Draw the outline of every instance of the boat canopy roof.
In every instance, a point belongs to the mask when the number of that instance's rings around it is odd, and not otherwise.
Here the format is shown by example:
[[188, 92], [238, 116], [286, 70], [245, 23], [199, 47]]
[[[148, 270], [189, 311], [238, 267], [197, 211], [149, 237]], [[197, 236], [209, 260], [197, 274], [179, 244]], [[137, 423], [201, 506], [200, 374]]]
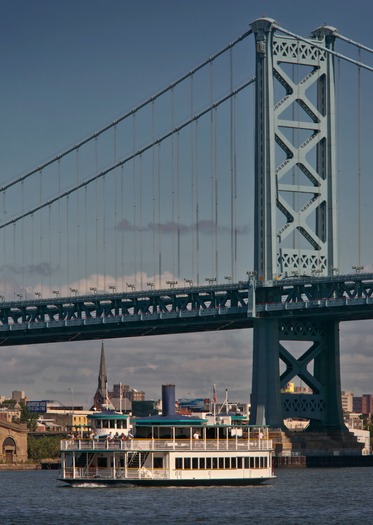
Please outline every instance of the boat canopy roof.
[[186, 416], [174, 414], [162, 416], [160, 415], [151, 416], [137, 419], [135, 418], [131, 420], [136, 426], [178, 426], [176, 427], [185, 426], [201, 426], [207, 423], [207, 419], [204, 419], [196, 417]]
[[96, 413], [88, 415], [88, 419], [100, 420], [114, 420], [127, 419], [130, 417], [126, 414], [122, 414], [122, 413], [111, 410], [106, 410], [104, 411], [96, 412]]

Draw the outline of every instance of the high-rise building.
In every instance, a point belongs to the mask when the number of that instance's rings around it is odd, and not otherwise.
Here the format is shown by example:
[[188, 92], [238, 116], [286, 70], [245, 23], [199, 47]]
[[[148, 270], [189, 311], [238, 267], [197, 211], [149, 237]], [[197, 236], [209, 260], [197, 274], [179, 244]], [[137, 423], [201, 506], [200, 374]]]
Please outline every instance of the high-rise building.
[[352, 392], [344, 391], [341, 392], [342, 408], [344, 413], [352, 413], [353, 411], [353, 402], [354, 396]]

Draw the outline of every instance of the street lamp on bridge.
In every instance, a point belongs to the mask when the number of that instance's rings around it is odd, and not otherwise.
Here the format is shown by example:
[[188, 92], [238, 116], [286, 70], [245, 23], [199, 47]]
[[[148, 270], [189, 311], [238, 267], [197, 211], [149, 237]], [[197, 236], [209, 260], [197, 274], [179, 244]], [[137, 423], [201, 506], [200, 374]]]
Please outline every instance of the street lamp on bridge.
[[96, 296], [97, 292], [97, 287], [91, 287], [89, 288], [91, 292], [92, 291]]
[[185, 283], [189, 284], [189, 285], [191, 288], [193, 284], [193, 280], [189, 278], [184, 278]]
[[37, 298], [40, 299], [41, 299], [42, 295], [43, 294], [39, 291], [35, 291], [34, 293]]
[[154, 282], [149, 281], [146, 283], [148, 287], [149, 286], [152, 290], [153, 289], [155, 285], [154, 286]]
[[60, 290], [56, 289], [54, 290], [52, 290], [52, 294], [55, 294], [57, 298], [58, 298], [60, 294]]
[[232, 278], [231, 276], [226, 276], [228, 275], [224, 276], [224, 279], [228, 281], [228, 285], [229, 283], [230, 285]]
[[72, 293], [76, 294], [75, 295], [75, 297], [78, 293], [78, 290], [79, 289], [70, 287], [71, 294]]
[[116, 287], [115, 285], [109, 285], [108, 287], [110, 291], [111, 289], [112, 293], [115, 293]]
[[205, 277], [205, 281], [206, 281], [210, 284], [208, 285], [212, 285], [215, 282], [217, 281], [216, 277]]
[[128, 289], [129, 287], [133, 292], [135, 289], [135, 284], [127, 283], [126, 281], [126, 285]]
[[363, 270], [364, 266], [360, 265], [353, 265], [352, 267], [353, 271], [354, 269], [356, 273], [360, 273], [361, 270]]
[[178, 285], [178, 281], [174, 280], [168, 280], [167, 282], [166, 280], [166, 284], [167, 284], [171, 287], [169, 288], [174, 288], [177, 283]]

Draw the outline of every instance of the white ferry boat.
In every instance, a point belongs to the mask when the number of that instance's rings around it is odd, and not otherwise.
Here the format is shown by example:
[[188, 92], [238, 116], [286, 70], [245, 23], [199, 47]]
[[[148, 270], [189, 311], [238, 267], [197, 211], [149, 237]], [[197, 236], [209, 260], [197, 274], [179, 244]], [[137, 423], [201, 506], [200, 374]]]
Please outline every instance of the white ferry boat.
[[61, 469], [60, 480], [71, 485], [99, 484], [104, 485], [181, 486], [240, 485], [260, 484], [274, 478], [272, 464], [272, 443], [268, 436], [268, 428], [251, 426], [242, 423], [242, 417], [235, 418], [228, 414], [212, 417], [201, 418], [192, 416], [185, 416], [175, 413], [175, 392], [174, 385], [163, 385], [162, 390], [162, 398], [163, 406], [162, 415], [152, 416], [132, 420], [128, 415], [115, 412], [99, 412], [90, 416], [92, 428], [96, 436], [86, 440], [62, 440], [61, 445]]

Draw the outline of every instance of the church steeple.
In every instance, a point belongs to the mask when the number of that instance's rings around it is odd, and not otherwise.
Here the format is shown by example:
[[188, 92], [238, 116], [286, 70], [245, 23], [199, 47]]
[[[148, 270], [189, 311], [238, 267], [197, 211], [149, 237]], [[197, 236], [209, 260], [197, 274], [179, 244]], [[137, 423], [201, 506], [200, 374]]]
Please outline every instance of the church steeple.
[[94, 397], [94, 401], [93, 408], [99, 410], [108, 409], [114, 409], [114, 408], [108, 394], [107, 383], [106, 365], [105, 360], [104, 345], [102, 341], [101, 350], [100, 363], [98, 379], [98, 386]]
[[100, 364], [98, 380], [98, 389], [106, 398], [107, 380], [106, 367], [104, 349], [104, 344], [102, 341], [101, 351]]

